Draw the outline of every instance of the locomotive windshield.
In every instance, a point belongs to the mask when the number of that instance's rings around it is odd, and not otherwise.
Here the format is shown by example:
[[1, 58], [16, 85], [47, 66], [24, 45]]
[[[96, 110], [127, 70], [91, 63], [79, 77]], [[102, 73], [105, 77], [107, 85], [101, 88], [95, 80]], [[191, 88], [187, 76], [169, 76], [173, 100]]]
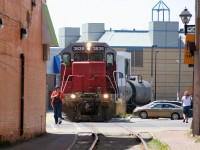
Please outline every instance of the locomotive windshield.
[[91, 53], [89, 57], [89, 60], [92, 61], [103, 61], [103, 54], [101, 53]]
[[[75, 53], [74, 56], [74, 61], [88, 61], [88, 54], [86, 53]], [[101, 53], [90, 53], [89, 56], [89, 61], [103, 61], [103, 54]]]
[[87, 61], [88, 59], [88, 55], [85, 53], [75, 53], [74, 56], [74, 61]]

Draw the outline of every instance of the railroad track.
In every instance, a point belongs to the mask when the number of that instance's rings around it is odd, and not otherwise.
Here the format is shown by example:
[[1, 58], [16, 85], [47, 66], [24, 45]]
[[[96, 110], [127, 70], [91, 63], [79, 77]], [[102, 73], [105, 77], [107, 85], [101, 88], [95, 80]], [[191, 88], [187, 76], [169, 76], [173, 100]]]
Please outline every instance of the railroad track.
[[[87, 150], [98, 150], [125, 149], [131, 149], [144, 150], [148, 150], [147, 146], [144, 140], [137, 134], [128, 128], [122, 125], [118, 124], [117, 125], [115, 124], [119, 129], [116, 130], [123, 130], [124, 134], [117, 135], [115, 134], [111, 135], [107, 135], [101, 131], [96, 127], [90, 123], [81, 123], [79, 124], [75, 124], [77, 128], [79, 128], [80, 132], [76, 136], [73, 143], [68, 149], [69, 150], [80, 150], [78, 149]], [[83, 132], [80, 130], [84, 130], [84, 132]]]
[[144, 148], [144, 150], [148, 150], [148, 149], [147, 145], [145, 141], [140, 135], [141, 134], [138, 134], [135, 132], [124, 126], [120, 124], [119, 126], [120, 126], [127, 130], [133, 135], [137, 137], [141, 142], [141, 143]]
[[[84, 126], [84, 128], [88, 128], [86, 132], [79, 132], [76, 136], [73, 143], [72, 144], [68, 149], [69, 150], [94, 150], [96, 146], [98, 141], [98, 137], [97, 130], [94, 126], [88, 125], [83, 124]], [[77, 124], [76, 126], [79, 130], [83, 127], [79, 127]]]

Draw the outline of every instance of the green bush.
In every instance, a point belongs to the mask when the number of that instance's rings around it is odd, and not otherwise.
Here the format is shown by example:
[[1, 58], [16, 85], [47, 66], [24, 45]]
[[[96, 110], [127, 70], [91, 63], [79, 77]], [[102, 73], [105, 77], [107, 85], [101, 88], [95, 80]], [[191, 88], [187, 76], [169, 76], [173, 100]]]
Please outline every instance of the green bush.
[[154, 150], [168, 150], [168, 146], [157, 139], [152, 139], [149, 143], [148, 141], [148, 145], [147, 143], [149, 149]]

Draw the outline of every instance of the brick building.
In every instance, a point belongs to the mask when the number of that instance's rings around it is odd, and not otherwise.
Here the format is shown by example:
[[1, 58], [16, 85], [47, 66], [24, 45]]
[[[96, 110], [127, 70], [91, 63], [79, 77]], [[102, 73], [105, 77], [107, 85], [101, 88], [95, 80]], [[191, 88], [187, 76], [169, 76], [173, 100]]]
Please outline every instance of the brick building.
[[6, 141], [13, 142], [22, 138], [24, 139], [30, 138], [43, 133], [46, 131], [46, 61], [48, 58], [49, 50], [49, 46], [56, 46], [57, 42], [49, 14], [47, 6], [44, 1], [38, 0], [33, 1], [21, 0], [1, 0], [0, 5], [0, 76], [0, 143]]

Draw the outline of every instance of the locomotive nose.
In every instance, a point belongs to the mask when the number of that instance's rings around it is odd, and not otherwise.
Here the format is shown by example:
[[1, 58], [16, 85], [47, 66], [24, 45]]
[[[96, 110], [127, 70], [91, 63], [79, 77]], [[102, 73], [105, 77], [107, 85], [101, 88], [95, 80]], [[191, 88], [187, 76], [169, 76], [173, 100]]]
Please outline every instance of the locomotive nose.
[[104, 62], [93, 62], [95, 61], [88, 62], [84, 61], [82, 62], [73, 62], [72, 66], [73, 84], [73, 92], [83, 92], [83, 91], [87, 93], [87, 92], [91, 93], [90, 92], [96, 93], [99, 86], [100, 88], [101, 86], [101, 91], [104, 92], [106, 91], [106, 63]]

